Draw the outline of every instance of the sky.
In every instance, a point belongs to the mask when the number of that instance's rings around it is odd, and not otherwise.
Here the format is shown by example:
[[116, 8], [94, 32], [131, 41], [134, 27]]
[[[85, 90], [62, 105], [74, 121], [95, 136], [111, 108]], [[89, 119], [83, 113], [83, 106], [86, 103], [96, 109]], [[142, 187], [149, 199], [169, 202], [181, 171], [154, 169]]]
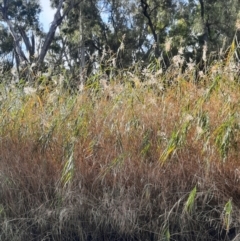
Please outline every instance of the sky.
[[40, 0], [40, 3], [43, 11], [41, 12], [40, 16], [40, 20], [43, 25], [44, 30], [47, 31], [48, 31], [49, 27], [50, 27], [50, 23], [53, 21], [53, 17], [56, 10], [57, 9], [53, 10], [50, 6], [50, 0]]

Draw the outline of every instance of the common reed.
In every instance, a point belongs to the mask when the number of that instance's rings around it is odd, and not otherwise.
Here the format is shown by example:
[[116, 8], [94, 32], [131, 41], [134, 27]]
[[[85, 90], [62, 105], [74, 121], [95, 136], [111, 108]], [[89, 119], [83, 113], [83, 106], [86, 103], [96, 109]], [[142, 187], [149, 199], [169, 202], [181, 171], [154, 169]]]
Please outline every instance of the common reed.
[[192, 65], [183, 73], [174, 67], [171, 73], [149, 68], [140, 73], [126, 71], [108, 81], [104, 80], [100, 74], [86, 82], [79, 92], [70, 94], [61, 86], [50, 88], [43, 86], [33, 89], [1, 85], [0, 119], [0, 240], [55, 240], [120, 240], [124, 241], [143, 240], [155, 241], [160, 240], [239, 240], [240, 167], [239, 156], [240, 134], [239, 136], [240, 89], [237, 72], [230, 73], [225, 66], [218, 64], [203, 75], [197, 84], [194, 78]]

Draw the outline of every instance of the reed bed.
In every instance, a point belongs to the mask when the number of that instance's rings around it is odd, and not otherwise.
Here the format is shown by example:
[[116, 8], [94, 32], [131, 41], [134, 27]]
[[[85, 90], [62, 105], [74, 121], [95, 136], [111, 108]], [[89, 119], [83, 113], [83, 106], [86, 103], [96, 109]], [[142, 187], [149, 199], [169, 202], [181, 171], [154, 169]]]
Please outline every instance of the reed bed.
[[99, 75], [93, 80], [88, 80], [77, 93], [71, 93], [61, 86], [51, 88], [44, 86], [33, 88], [1, 85], [0, 118], [0, 240], [55, 240], [100, 240], [120, 240], [124, 241], [143, 240], [156, 241], [185, 240], [239, 240], [240, 211], [240, 164], [239, 160], [240, 134], [240, 86], [238, 82], [238, 74], [227, 71], [221, 65], [215, 65], [196, 82], [191, 68], [182, 73], [175, 68], [170, 72], [152, 71], [148, 69], [141, 76], [127, 71], [107, 82]]

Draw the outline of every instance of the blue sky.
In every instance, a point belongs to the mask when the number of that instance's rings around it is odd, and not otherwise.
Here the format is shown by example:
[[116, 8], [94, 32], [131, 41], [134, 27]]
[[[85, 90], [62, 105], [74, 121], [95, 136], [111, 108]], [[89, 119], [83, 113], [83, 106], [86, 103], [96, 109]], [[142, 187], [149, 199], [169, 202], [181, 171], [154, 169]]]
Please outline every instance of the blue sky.
[[43, 25], [44, 30], [47, 31], [48, 31], [49, 27], [50, 27], [50, 23], [52, 22], [54, 14], [56, 10], [52, 9], [50, 6], [50, 0], [40, 0], [40, 3], [43, 11], [42, 12], [40, 15], [40, 20]]

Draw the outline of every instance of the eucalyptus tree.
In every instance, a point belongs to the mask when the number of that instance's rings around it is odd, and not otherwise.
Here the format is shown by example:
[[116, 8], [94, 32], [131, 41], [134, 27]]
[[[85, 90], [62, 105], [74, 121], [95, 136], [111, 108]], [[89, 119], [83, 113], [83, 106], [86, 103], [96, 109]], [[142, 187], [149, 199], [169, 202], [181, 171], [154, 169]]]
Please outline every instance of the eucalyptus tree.
[[110, 65], [115, 69], [127, 67], [138, 61], [142, 60], [147, 64], [150, 57], [164, 57], [177, 55], [180, 46], [184, 49], [183, 54], [198, 63], [203, 57], [203, 46], [207, 46], [204, 51], [211, 52], [220, 52], [224, 42], [229, 46], [235, 34], [235, 22], [239, 18], [240, 0], [231, 0], [227, 1], [217, 0], [102, 0], [50, 0], [52, 6], [56, 11], [48, 32], [44, 34], [39, 19], [39, 14], [41, 10], [38, 0], [0, 0], [0, 32], [2, 37], [0, 41], [0, 56], [7, 64], [15, 62], [18, 67], [22, 64], [41, 66], [46, 60], [56, 66], [62, 66], [75, 76], [82, 72], [85, 65], [88, 75], [93, 69], [94, 64], [99, 66]]
[[191, 32], [200, 45], [207, 44], [208, 46], [208, 51], [214, 51], [219, 52], [222, 47], [224, 42], [226, 46], [230, 45], [233, 40], [236, 30], [235, 26], [237, 21], [240, 17], [240, 0], [231, 0], [227, 1], [217, 0], [189, 0], [188, 2], [191, 7], [189, 10], [189, 14], [188, 19], [191, 28]]
[[155, 48], [155, 57], [159, 57], [161, 49], [160, 50], [160, 45], [164, 43], [167, 33], [167, 31], [171, 25], [176, 6], [173, 0], [138, 0], [142, 10], [142, 14], [145, 16], [147, 27], [148, 25], [149, 32], [153, 37]]
[[[67, 38], [70, 44], [70, 55], [73, 59], [77, 59], [77, 64], [80, 64], [81, 60], [84, 57], [80, 55], [84, 55], [87, 61], [89, 61], [92, 55], [97, 51], [102, 52], [102, 45], [101, 43], [104, 36], [104, 31], [105, 31], [103, 22], [98, 7], [98, 0], [89, 0], [91, 1], [84, 0], [78, 8], [74, 9], [73, 13], [67, 18], [63, 25], [61, 29], [61, 33]], [[81, 52], [81, 47], [84, 46], [84, 52]]]
[[7, 71], [8, 71], [13, 67], [14, 61], [14, 52], [12, 51], [13, 49], [13, 39], [11, 35], [9, 33], [6, 27], [2, 24], [0, 24], [0, 37], [1, 35], [0, 42], [0, 70], [1, 74], [3, 74]]
[[165, 37], [165, 42], [170, 42], [171, 47], [168, 49], [169, 53], [167, 54], [172, 56], [178, 54], [178, 49], [182, 49], [182, 53], [187, 61], [191, 61], [196, 63], [200, 69], [206, 67], [221, 56], [221, 54], [225, 52], [227, 46], [231, 45], [233, 38], [239, 34], [236, 30], [236, 22], [239, 17], [240, 9], [240, 0], [234, 0], [227, 1], [217, 0], [191, 0], [185, 1], [177, 1], [173, 2], [174, 9], [170, 15], [171, 19], [169, 26], [167, 28], [167, 33]]
[[[71, 14], [64, 20], [62, 25], [60, 28], [60, 35], [64, 43], [65, 48], [61, 48], [61, 51], [65, 57], [64, 59], [73, 74], [79, 72], [83, 53], [85, 58], [87, 71], [89, 74], [93, 69], [94, 64], [101, 67], [113, 65], [111, 66], [118, 68], [126, 67], [132, 64], [135, 58], [143, 53], [143, 47], [147, 33], [142, 16], [137, 11], [137, 6], [134, 1], [114, 0], [93, 0], [89, 1], [82, 1], [81, 5], [74, 9]], [[84, 53], [80, 51], [84, 44]], [[58, 50], [55, 54], [59, 54]]]
[[[16, 64], [18, 68], [21, 64], [35, 64], [40, 67], [43, 63], [50, 46], [53, 41], [56, 30], [58, 26], [60, 26], [64, 18], [68, 15], [71, 10], [79, 4], [79, 1], [71, 0], [65, 0], [54, 1], [56, 10], [49, 31], [45, 34], [42, 33], [39, 20], [39, 13], [41, 12], [41, 8], [38, 0], [0, 0], [0, 20], [8, 29], [8, 33], [11, 35], [13, 44], [12, 49], [14, 53]], [[37, 42], [41, 45], [36, 49]], [[36, 42], [36, 36], [38, 39]], [[41, 41], [39, 39], [42, 38]]]
[[[11, 40], [12, 47], [8, 46], [10, 51], [11, 47], [14, 54], [16, 65], [19, 66], [21, 62], [26, 62], [30, 61], [34, 58], [35, 46], [35, 40], [33, 32], [38, 32], [39, 28], [38, 15], [40, 11], [40, 7], [36, 1], [24, 1], [18, 0], [12, 1], [6, 0], [2, 0], [0, 3], [0, 20], [3, 26], [7, 26], [8, 30], [8, 36], [11, 35]], [[26, 51], [25, 52], [21, 43], [22, 39], [24, 43]], [[27, 51], [29, 55], [29, 59], [26, 55]]]
[[148, 34], [144, 19], [139, 10], [139, 6], [137, 2], [133, 0], [129, 1], [123, 0], [104, 0], [105, 8], [108, 17], [106, 23], [108, 30], [106, 33], [105, 44], [115, 53], [117, 53], [116, 60], [117, 66], [123, 68], [130, 65], [134, 62], [144, 58], [146, 53], [149, 48], [149, 41], [147, 38], [147, 34]]

